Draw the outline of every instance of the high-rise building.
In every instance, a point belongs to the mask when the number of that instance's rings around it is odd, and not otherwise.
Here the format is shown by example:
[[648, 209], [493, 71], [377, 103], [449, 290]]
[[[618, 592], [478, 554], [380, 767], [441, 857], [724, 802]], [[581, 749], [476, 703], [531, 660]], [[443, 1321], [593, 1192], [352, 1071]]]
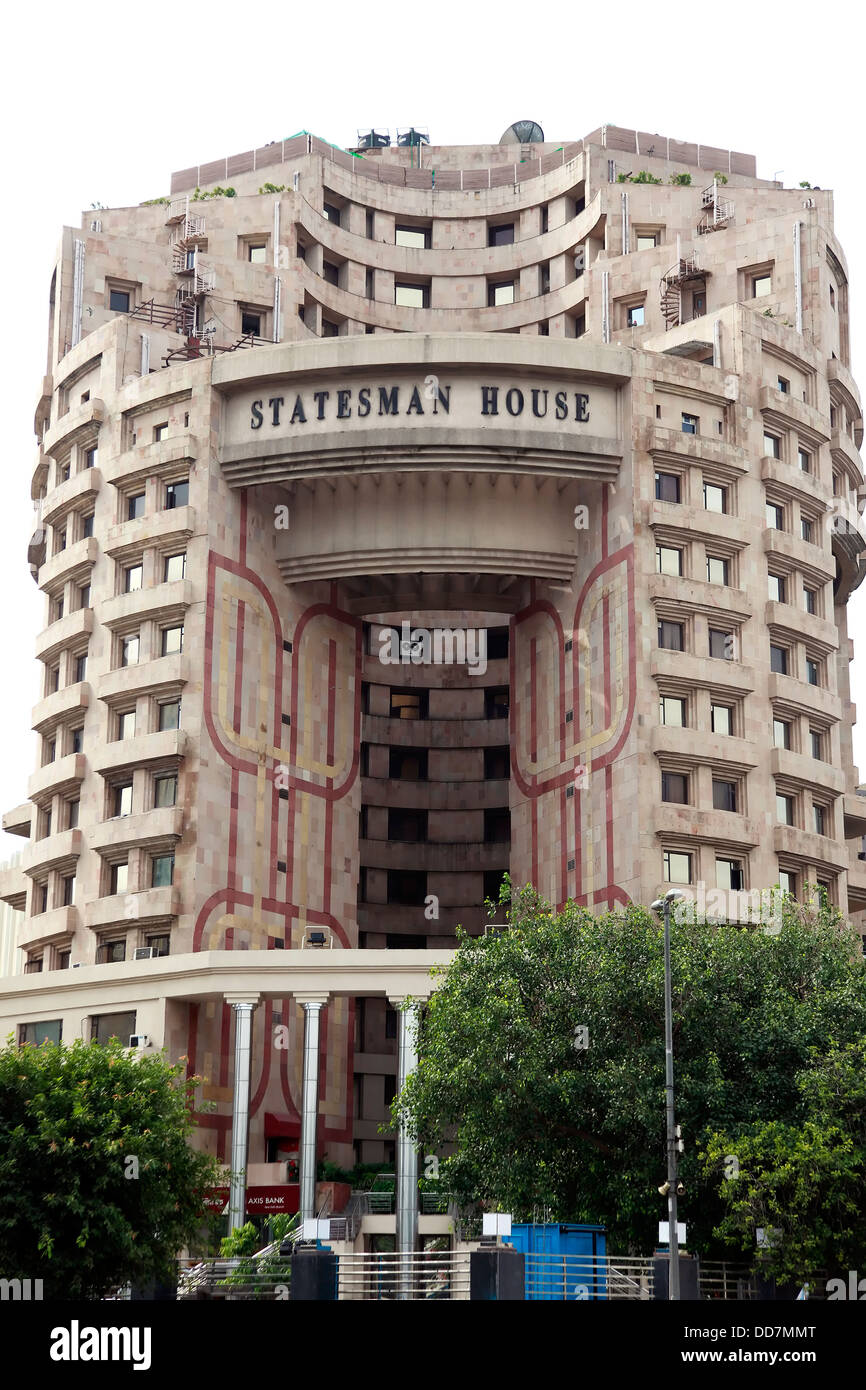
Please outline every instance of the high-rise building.
[[24, 1036], [142, 1037], [206, 1075], [203, 1137], [228, 1160], [235, 1080], [233, 1012], [251, 1031], [249, 1170], [262, 1181], [300, 1147], [305, 1003], [310, 1087], [318, 1088], [318, 1157], [387, 1163], [395, 1145], [378, 1129], [397, 1084], [398, 999], [421, 992], [430, 960], [446, 960], [459, 923], [475, 934], [505, 870], [555, 903], [647, 904], [672, 884], [730, 896], [779, 886], [802, 901], [819, 889], [863, 926], [866, 867], [859, 854], [866, 818], [852, 757], [847, 600], [866, 570], [861, 401], [849, 367], [848, 278], [829, 193], [758, 179], [753, 156], [608, 126], [565, 145], [520, 122], [497, 146], [433, 147], [415, 130], [393, 146], [374, 132], [346, 153], [306, 133], [174, 174], [169, 197], [85, 214], [80, 228], [65, 228], [50, 283], [48, 364], [36, 412], [35, 527], [28, 558], [47, 610], [36, 648], [45, 683], [33, 720], [42, 751], [24, 803], [3, 824], [29, 841], [1, 896], [26, 912], [19, 934], [29, 973], [0, 984], [0, 1022]]

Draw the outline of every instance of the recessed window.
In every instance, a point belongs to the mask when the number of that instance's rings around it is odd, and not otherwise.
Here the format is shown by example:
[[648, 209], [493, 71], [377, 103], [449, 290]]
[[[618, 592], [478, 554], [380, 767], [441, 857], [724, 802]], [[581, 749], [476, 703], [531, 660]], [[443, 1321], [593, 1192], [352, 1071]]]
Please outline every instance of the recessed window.
[[132, 666], [138, 664], [140, 649], [140, 639], [139, 634], [131, 634], [121, 638], [120, 646], [121, 658], [120, 662], [121, 667]]
[[768, 596], [770, 600], [782, 603], [786, 602], [786, 583], [784, 577], [772, 574], [768, 574]]
[[781, 441], [779, 437], [765, 432], [763, 437], [764, 443], [764, 455], [778, 459], [781, 457]]
[[656, 471], [655, 476], [655, 499], [672, 503], [681, 503], [681, 480], [679, 475]]
[[117, 1038], [126, 1046], [130, 1037], [136, 1033], [136, 1012], [128, 1012], [91, 1016], [91, 1041], [106, 1046], [112, 1038]]
[[732, 661], [734, 657], [735, 641], [734, 634], [730, 631], [710, 628], [708, 633], [709, 643], [709, 654], [711, 658]]
[[793, 796], [780, 793], [776, 793], [776, 816], [779, 823], [791, 826], [795, 825], [795, 804]]
[[801, 538], [805, 541], [811, 543], [813, 539], [813, 523], [811, 519], [801, 518]]
[[62, 483], [68, 481], [71, 474], [71, 466], [69, 462], [58, 465], [58, 483]]
[[492, 247], [514, 243], [514, 223], [505, 223], [489, 226], [488, 229], [488, 245]]
[[84, 740], [84, 731], [83, 726], [79, 726], [70, 730], [70, 753], [75, 754], [82, 752]]
[[[485, 692], [485, 719], [507, 719], [509, 715], [509, 690], [505, 688], [487, 688]], [[424, 708], [424, 717], [426, 717], [426, 702]]]
[[181, 703], [179, 699], [159, 703], [159, 710], [158, 726], [160, 731], [173, 730], [180, 728]]
[[716, 887], [721, 890], [742, 891], [744, 884], [744, 878], [742, 861], [734, 859], [716, 858]]
[[45, 1042], [59, 1044], [62, 1036], [62, 1019], [33, 1022], [27, 1022], [19, 1025], [19, 1045], [27, 1044], [38, 1046]]
[[82, 538], [88, 538], [94, 535], [94, 513], [90, 512], [82, 517]]
[[145, 516], [145, 493], [141, 493], [128, 497], [127, 502], [127, 520], [133, 520]]
[[175, 625], [161, 629], [161, 656], [180, 653], [183, 647], [183, 625]]
[[121, 938], [108, 941], [101, 942], [97, 948], [96, 959], [96, 964], [123, 962], [126, 958], [126, 938]]
[[52, 621], [59, 621], [64, 615], [64, 597], [62, 593], [51, 600], [51, 617]]
[[168, 437], [168, 422], [162, 422], [153, 427], [153, 438], [154, 442], [160, 442]]
[[60, 670], [59, 664], [48, 669], [46, 687], [46, 693], [51, 694], [57, 692], [59, 688]]
[[78, 608], [79, 610], [91, 607], [91, 587], [89, 583], [80, 586], [78, 590]]
[[321, 337], [335, 337], [339, 336], [339, 324], [322, 316], [321, 325]]
[[187, 506], [189, 502], [189, 479], [183, 479], [166, 485], [165, 500], [165, 509], [175, 509]]
[[776, 644], [770, 644], [770, 667], [772, 672], [779, 674], [787, 674], [788, 668], [788, 653], [787, 649]]
[[[391, 748], [389, 752], [389, 778], [419, 781], [427, 780], [428, 770], [428, 750], [423, 748]], [[488, 756], [497, 750], [485, 749], [485, 777], [492, 774], [488, 774]], [[506, 756], [501, 776], [508, 777], [509, 763]], [[504, 752], [508, 755], [507, 747]]]
[[656, 548], [656, 568], [658, 573], [678, 576], [682, 576], [683, 570], [683, 553], [681, 549], [659, 544]]
[[264, 241], [260, 243], [247, 243], [248, 259], [249, 262], [255, 264], [266, 264], [267, 245]]
[[431, 243], [431, 227], [397, 225], [395, 229], [395, 245], [420, 249], [430, 248]]
[[688, 776], [684, 774], [663, 771], [661, 781], [661, 798], [663, 802], [671, 802], [681, 804], [688, 804], [689, 798]]
[[322, 276], [326, 282], [336, 287], [339, 287], [339, 266], [335, 263], [323, 260]]
[[129, 566], [124, 569], [124, 592], [128, 593], [140, 590], [142, 587], [143, 573], [143, 568], [141, 564]]
[[186, 561], [186, 552], [165, 557], [163, 577], [165, 582], [172, 582], [183, 579], [185, 575]]
[[727, 489], [722, 486], [704, 482], [703, 487], [703, 494], [704, 508], [711, 512], [723, 514], [727, 513]]
[[515, 301], [515, 284], [512, 280], [488, 285], [488, 306], [512, 305]]
[[421, 308], [429, 308], [429, 286], [419, 284], [395, 283], [395, 304], [402, 307]]
[[800, 470], [807, 474], [811, 472], [811, 456], [809, 452], [799, 447], [798, 452], [798, 463]]
[[80, 800], [77, 798], [67, 802], [66, 825], [68, 829], [73, 829], [78, 827], [79, 822]]
[[661, 620], [658, 625], [658, 644], [659, 648], [677, 651], [684, 651], [684, 624], [667, 620]]
[[818, 598], [817, 591], [804, 585], [803, 592], [803, 606], [806, 612], [812, 615], [817, 615], [817, 604]]
[[135, 733], [135, 710], [131, 710], [122, 712], [117, 715], [117, 736], [118, 740], [134, 737]]
[[110, 876], [110, 890], [112, 895], [126, 892], [128, 883], [128, 861], [123, 861], [111, 865]]
[[689, 884], [692, 880], [692, 857], [690, 853], [670, 850], [664, 852], [663, 863], [664, 881], [673, 884]]
[[762, 273], [751, 277], [751, 285], [752, 297], [757, 298], [772, 294], [772, 276], [768, 273]]
[[780, 505], [775, 503], [767, 502], [765, 505], [765, 514], [766, 524], [769, 529], [784, 530], [784, 508]]
[[707, 555], [706, 559], [707, 567], [707, 580], [711, 583], [727, 586], [729, 582], [729, 559]]
[[784, 749], [790, 749], [791, 745], [791, 726], [789, 721], [777, 718], [774, 718], [772, 722], [773, 738], [774, 747]]
[[417, 719], [426, 718], [427, 713], [426, 704], [427, 691], [405, 691], [391, 690], [389, 712], [391, 718], [404, 719]]
[[682, 432], [694, 435], [699, 432], [699, 417], [683, 412], [681, 416], [681, 424]]
[[84, 453], [84, 465], [85, 469], [89, 469], [95, 467], [98, 461], [98, 449], [96, 445], [86, 449]]
[[173, 879], [175, 858], [173, 854], [153, 856], [152, 861], [152, 871], [151, 882], [153, 887], [171, 886]]
[[777, 390], [783, 394], [790, 394], [790, 381], [780, 375], [777, 379]]
[[826, 811], [826, 807], [820, 804], [813, 803], [812, 809], [813, 815], [813, 829], [815, 834], [823, 836], [827, 834], [827, 823], [828, 819]]
[[130, 291], [111, 288], [109, 292], [109, 307], [110, 311], [122, 313], [128, 313], [130, 308]]
[[788, 870], [779, 870], [779, 886], [782, 892], [796, 899], [798, 890], [798, 882], [796, 873]]
[[806, 658], [806, 673], [807, 683], [813, 686], [819, 686], [821, 683], [821, 670], [820, 663], [816, 660], [812, 658]]
[[659, 243], [658, 238], [658, 233], [653, 232], [651, 233], [638, 233], [636, 237], [636, 249], [639, 251], [655, 248]]
[[714, 809], [734, 813], [738, 810], [737, 782], [714, 778], [712, 782], [713, 805]]
[[687, 706], [684, 698], [678, 697], [660, 696], [660, 724], [678, 727], [686, 727]]
[[641, 304], [629, 306], [627, 309], [626, 323], [628, 327], [645, 326], [645, 306]]
[[341, 209], [335, 205], [325, 202], [323, 205], [323, 217], [338, 226], [341, 224]]
[[154, 778], [154, 808], [175, 806], [177, 799], [177, 774], [162, 774]]
[[711, 728], [713, 733], [726, 736], [731, 736], [733, 731], [733, 710], [731, 706], [713, 702], [711, 706]]
[[261, 336], [262, 317], [261, 314], [253, 311], [242, 310], [241, 315], [241, 335], [245, 335]]
[[74, 668], [73, 672], [74, 678], [74, 682], [78, 683], [85, 680], [86, 676], [87, 662], [87, 652], [76, 655], [74, 659]]
[[810, 745], [812, 757], [818, 760], [823, 760], [824, 737], [821, 731], [810, 729]]
[[124, 817], [132, 814], [132, 803], [133, 787], [131, 782], [117, 786], [113, 790], [113, 809], [112, 813], [114, 817]]

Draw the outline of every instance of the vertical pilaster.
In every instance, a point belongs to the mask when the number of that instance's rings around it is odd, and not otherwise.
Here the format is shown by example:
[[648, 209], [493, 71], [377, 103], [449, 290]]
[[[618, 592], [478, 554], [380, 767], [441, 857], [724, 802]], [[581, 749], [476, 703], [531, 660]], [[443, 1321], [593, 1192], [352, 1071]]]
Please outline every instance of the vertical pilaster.
[[251, 1058], [252, 1014], [258, 1002], [258, 995], [239, 997], [227, 996], [227, 1002], [231, 1004], [235, 1025], [234, 1074], [232, 1107], [231, 1171], [229, 1209], [229, 1228], [232, 1232], [245, 1224], [245, 1198], [248, 1139]]
[[300, 1215], [303, 1220], [315, 1217], [315, 1201], [317, 1154], [316, 1150], [318, 1113], [320, 1017], [327, 1002], [327, 995], [297, 996], [305, 1014], [301, 1119], [301, 1137], [299, 1158], [300, 1180]]

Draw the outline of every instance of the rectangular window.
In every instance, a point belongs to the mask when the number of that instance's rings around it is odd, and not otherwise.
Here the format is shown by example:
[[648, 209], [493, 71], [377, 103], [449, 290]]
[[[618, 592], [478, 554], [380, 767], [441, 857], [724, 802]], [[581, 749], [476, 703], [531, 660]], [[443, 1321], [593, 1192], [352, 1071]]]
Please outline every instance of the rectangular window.
[[681, 480], [679, 475], [661, 472], [655, 472], [655, 496], [657, 500], [673, 503], [681, 503]]
[[645, 326], [645, 306], [642, 304], [628, 307], [627, 312], [627, 327]]
[[656, 548], [656, 569], [658, 573], [678, 576], [682, 576], [683, 570], [683, 551], [677, 548], [658, 544]]
[[665, 851], [663, 856], [664, 872], [664, 881], [673, 884], [689, 884], [692, 880], [692, 857], [690, 853], [678, 851]]
[[64, 615], [64, 596], [61, 594], [51, 600], [51, 615], [52, 621], [59, 621]]
[[261, 336], [261, 314], [251, 311], [241, 310], [241, 326], [240, 331], [243, 336], [252, 335], [257, 337]]
[[712, 782], [713, 804], [714, 809], [733, 813], [737, 811], [738, 805], [737, 786], [735, 782], [714, 778]]
[[786, 602], [786, 583], [784, 577], [772, 574], [768, 574], [768, 596], [770, 600], [782, 603]]
[[127, 520], [133, 520], [144, 516], [145, 512], [145, 495], [143, 492], [127, 498]]
[[323, 205], [323, 217], [338, 226], [341, 224], [341, 209], [335, 205], [325, 202]]
[[784, 510], [782, 506], [778, 504], [767, 502], [765, 508], [766, 525], [769, 529], [784, 530]]
[[757, 298], [770, 295], [772, 291], [772, 276], [768, 273], [763, 273], [752, 276], [751, 283], [752, 297]]
[[250, 263], [257, 264], [266, 264], [267, 247], [267, 243], [248, 243], [248, 259]]
[[129, 816], [132, 812], [132, 801], [133, 787], [131, 782], [113, 788], [113, 818]]
[[636, 237], [636, 249], [639, 251], [655, 248], [658, 244], [658, 233], [638, 233]]
[[776, 793], [776, 809], [777, 821], [782, 824], [793, 826], [795, 823], [795, 808], [793, 796], [785, 794]]
[[708, 554], [707, 559], [707, 578], [708, 582], [727, 586], [729, 583], [729, 561], [724, 558], [709, 556]]
[[514, 224], [511, 223], [493, 225], [488, 227], [488, 245], [492, 247], [514, 243]]
[[818, 760], [823, 760], [823, 732], [810, 729], [810, 745], [812, 757]]
[[734, 859], [716, 858], [716, 887], [721, 890], [742, 891], [744, 884], [744, 879], [742, 862]]
[[152, 873], [151, 882], [153, 887], [172, 886], [173, 880], [175, 858], [173, 854], [153, 856], [152, 861]]
[[67, 813], [66, 820], [67, 828], [72, 829], [77, 828], [79, 822], [80, 800], [76, 798], [67, 802]]
[[84, 468], [89, 469], [95, 467], [98, 461], [98, 447], [94, 446], [85, 450], [84, 459]]
[[145, 938], [145, 945], [151, 949], [157, 957], [168, 956], [170, 953], [170, 935], [152, 935]]
[[811, 520], [806, 518], [801, 518], [801, 538], [805, 541], [811, 543], [813, 538], [813, 524]]
[[180, 653], [183, 648], [183, 636], [184, 630], [182, 625], [176, 625], [161, 629], [161, 656]]
[[405, 691], [391, 690], [390, 695], [390, 718], [418, 720], [426, 717], [426, 691]]
[[321, 337], [335, 337], [339, 336], [339, 325], [335, 322], [327, 319], [323, 317], [321, 321]]
[[709, 628], [709, 653], [710, 657], [729, 661], [734, 659], [734, 634], [728, 631]]
[[430, 248], [431, 243], [431, 231], [430, 227], [398, 225], [395, 228], [395, 245], [420, 249]]
[[763, 437], [764, 443], [764, 455], [775, 459], [779, 459], [781, 455], [781, 442], [779, 437], [765, 432]]
[[790, 749], [791, 745], [791, 725], [789, 721], [781, 719], [774, 718], [772, 722], [773, 738], [773, 743], [774, 747], [784, 749]]
[[805, 450], [799, 447], [798, 452], [798, 463], [800, 470], [807, 474], [811, 472], [811, 455]]
[[38, 1046], [45, 1042], [59, 1044], [62, 1037], [62, 1019], [36, 1022], [27, 1022], [20, 1025], [19, 1032], [19, 1044], [28, 1044]]
[[511, 281], [488, 284], [488, 306], [508, 305], [515, 302], [515, 283]]
[[713, 702], [711, 706], [711, 727], [713, 733], [727, 736], [731, 736], [733, 731], [733, 710], [730, 706]]
[[780, 674], [787, 674], [788, 668], [788, 653], [787, 649], [775, 644], [770, 644], [770, 667], [772, 672]]
[[658, 625], [658, 644], [659, 648], [677, 651], [684, 651], [684, 624], [666, 620], [662, 620]]
[[165, 509], [175, 509], [187, 506], [189, 502], [189, 483], [188, 478], [171, 483], [166, 486], [165, 503]]
[[128, 593], [140, 590], [142, 587], [143, 573], [143, 566], [140, 564], [129, 566], [124, 569], [124, 592]]
[[339, 286], [339, 265], [323, 259], [323, 265], [322, 274], [325, 281], [334, 286]]
[[780, 375], [777, 379], [777, 390], [783, 394], [790, 394], [790, 381]]
[[125, 667], [138, 664], [140, 647], [140, 639], [139, 634], [133, 634], [121, 638], [121, 666]]
[[154, 442], [159, 442], [167, 438], [168, 434], [168, 422], [163, 422], [153, 427], [153, 438]]
[[798, 886], [796, 873], [786, 870], [779, 870], [779, 886], [782, 892], [796, 899]]
[[699, 417], [683, 412], [681, 417], [682, 423], [682, 432], [689, 434], [696, 435], [699, 430]]
[[117, 1038], [124, 1046], [128, 1046], [129, 1038], [136, 1034], [136, 1013], [133, 1011], [91, 1016], [91, 1041], [101, 1045], [107, 1045], [112, 1038]]
[[94, 530], [94, 513], [90, 512], [82, 517], [82, 538], [88, 538], [93, 536]]
[[684, 774], [667, 772], [663, 772], [661, 779], [661, 798], [663, 802], [671, 802], [679, 804], [688, 804], [689, 796], [688, 777]]
[[709, 483], [703, 483], [703, 490], [704, 508], [709, 511], [722, 514], [727, 513], [727, 491], [725, 487]]
[[91, 607], [91, 587], [89, 583], [81, 586], [78, 591], [78, 606], [79, 610]]
[[76, 683], [84, 681], [86, 677], [87, 659], [87, 653], [83, 653], [75, 656], [74, 667], [74, 680]]
[[803, 591], [803, 607], [808, 614], [817, 615], [817, 591], [808, 587], [804, 586]]
[[821, 671], [820, 664], [817, 660], [810, 658], [806, 658], [806, 671], [807, 683], [813, 686], [820, 686], [821, 682]]
[[124, 313], [128, 313], [130, 308], [130, 292], [128, 291], [111, 288], [109, 292], [109, 310], [113, 312]]
[[429, 287], [425, 285], [404, 283], [395, 283], [395, 304], [399, 306], [417, 308], [429, 308]]
[[177, 799], [177, 774], [165, 774], [154, 777], [154, 808], [175, 806]]
[[118, 863], [111, 865], [110, 876], [110, 890], [112, 895], [123, 893], [127, 892], [128, 878], [128, 861], [123, 861]]
[[164, 562], [164, 582], [172, 582], [183, 579], [185, 575], [186, 559], [186, 553], [179, 554], [165, 557]]
[[375, 287], [374, 272], [371, 268], [367, 268], [365, 272], [365, 297], [369, 300], [373, 300], [375, 296]]
[[181, 703], [179, 699], [160, 703], [159, 708], [159, 718], [158, 722], [160, 731], [172, 730], [180, 728]]
[[827, 833], [826, 828], [827, 819], [826, 812], [826, 808], [822, 805], [813, 803], [812, 809], [813, 813], [813, 829], [815, 834], [823, 836]]
[[678, 727], [686, 727], [687, 708], [685, 699], [678, 697], [660, 696], [660, 724]]

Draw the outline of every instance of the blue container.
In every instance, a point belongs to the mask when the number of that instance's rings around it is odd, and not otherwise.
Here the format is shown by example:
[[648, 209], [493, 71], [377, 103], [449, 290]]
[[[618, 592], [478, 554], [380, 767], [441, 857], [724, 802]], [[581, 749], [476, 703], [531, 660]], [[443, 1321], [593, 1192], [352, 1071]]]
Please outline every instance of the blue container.
[[606, 1241], [605, 1226], [571, 1223], [544, 1224], [516, 1223], [512, 1227], [512, 1236], [503, 1241], [526, 1256], [526, 1300], [571, 1301], [601, 1301], [607, 1299], [606, 1257]]

